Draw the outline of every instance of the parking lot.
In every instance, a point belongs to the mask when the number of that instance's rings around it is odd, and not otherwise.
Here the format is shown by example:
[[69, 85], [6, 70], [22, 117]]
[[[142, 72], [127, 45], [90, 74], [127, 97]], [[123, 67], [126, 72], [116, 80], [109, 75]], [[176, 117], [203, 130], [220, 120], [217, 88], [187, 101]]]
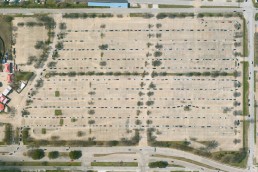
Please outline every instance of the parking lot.
[[[63, 18], [62, 22], [66, 24], [65, 37], [61, 39], [64, 47], [58, 50], [59, 56], [55, 61], [56, 65], [48, 68], [45, 72], [67, 73], [72, 72], [76, 74], [72, 76], [66, 75], [56, 75], [44, 78], [43, 87], [38, 89], [35, 95], [27, 97], [32, 102], [25, 107], [31, 114], [25, 118], [24, 125], [32, 128], [31, 137], [39, 139], [43, 138], [48, 139], [56, 135], [61, 139], [71, 140], [75, 139], [84, 140], [92, 137], [96, 140], [104, 141], [109, 140], [118, 140], [132, 137], [134, 129], [142, 129], [155, 128], [156, 141], [181, 141], [195, 138], [199, 141], [218, 140], [220, 149], [227, 150], [238, 150], [243, 144], [233, 144], [235, 139], [242, 139], [242, 127], [238, 120], [242, 119], [233, 112], [242, 110], [242, 89], [234, 86], [242, 81], [241, 67], [235, 54], [242, 53], [242, 46], [236, 46], [242, 43], [242, 37], [235, 36], [242, 33], [242, 26], [238, 30], [235, 25], [243, 23], [240, 18], [185, 18], [165, 19], [159, 20], [155, 18], [145, 19], [140, 17], [132, 18], [124, 16], [123, 18], [114, 17], [110, 18], [80, 19], [71, 19]], [[202, 73], [216, 71], [225, 72], [224, 76], [211, 77]], [[239, 77], [232, 76], [235, 71], [239, 72]], [[192, 76], [190, 72], [198, 72], [198, 75]], [[141, 132], [142, 138], [146, 138], [145, 132]], [[89, 72], [96, 72], [90, 76]], [[154, 76], [153, 72], [160, 74]], [[41, 131], [46, 128], [46, 132]]]

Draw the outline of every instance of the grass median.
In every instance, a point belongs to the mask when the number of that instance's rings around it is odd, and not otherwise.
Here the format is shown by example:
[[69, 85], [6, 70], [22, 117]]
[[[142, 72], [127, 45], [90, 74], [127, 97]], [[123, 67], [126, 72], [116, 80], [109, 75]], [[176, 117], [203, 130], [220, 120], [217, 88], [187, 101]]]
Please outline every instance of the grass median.
[[189, 5], [177, 5], [163, 4], [159, 4], [158, 7], [161, 8], [193, 8], [193, 6]]
[[3, 166], [81, 166], [81, 162], [54, 162], [40, 161], [42, 162], [35, 161], [31, 161], [17, 162], [12, 161], [8, 162], [0, 162], [0, 165]]
[[136, 162], [91, 162], [91, 166], [104, 166], [108, 167], [106, 166], [117, 167], [123, 166], [126, 167], [138, 167], [138, 163]]

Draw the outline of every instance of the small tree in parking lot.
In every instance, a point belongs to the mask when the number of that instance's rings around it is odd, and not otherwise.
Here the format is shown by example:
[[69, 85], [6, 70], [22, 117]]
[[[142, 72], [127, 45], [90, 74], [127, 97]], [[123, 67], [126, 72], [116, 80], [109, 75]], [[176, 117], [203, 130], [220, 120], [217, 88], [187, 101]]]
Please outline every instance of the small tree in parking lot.
[[108, 45], [107, 44], [103, 44], [99, 46], [99, 49], [104, 50], [108, 48]]
[[90, 124], [95, 124], [95, 120], [90, 120], [89, 119], [88, 124], [92, 125]]
[[159, 60], [154, 60], [156, 61], [152, 61], [152, 65], [155, 67], [160, 66], [161, 65], [161, 61]]

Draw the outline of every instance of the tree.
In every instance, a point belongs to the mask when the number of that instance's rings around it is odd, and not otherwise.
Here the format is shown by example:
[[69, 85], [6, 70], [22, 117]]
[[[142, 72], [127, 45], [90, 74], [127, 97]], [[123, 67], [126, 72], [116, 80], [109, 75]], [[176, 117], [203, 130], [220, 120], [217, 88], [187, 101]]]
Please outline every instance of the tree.
[[156, 86], [152, 81], [149, 85], [149, 89], [152, 89], [150, 88], [155, 89], [156, 89]]
[[160, 49], [164, 47], [163, 46], [162, 44], [158, 44], [158, 42], [155, 46], [156, 49]]
[[91, 109], [92, 110], [88, 110], [88, 114], [92, 115], [95, 114], [95, 110]]
[[52, 151], [48, 153], [49, 160], [50, 159], [57, 159], [59, 156], [59, 152], [57, 151]]
[[154, 101], [147, 101], [146, 104], [148, 106], [150, 106], [154, 104]]
[[52, 61], [47, 64], [47, 65], [49, 68], [53, 68], [56, 67], [57, 62]]
[[203, 72], [202, 75], [205, 76], [210, 76], [212, 74], [209, 72]]
[[138, 94], [139, 96], [143, 96], [144, 94], [144, 93], [140, 91]]
[[45, 155], [45, 153], [43, 149], [33, 149], [31, 150], [30, 150], [27, 152], [29, 157], [30, 157], [34, 160], [38, 160], [43, 158]]
[[108, 45], [107, 44], [103, 44], [99, 46], [99, 49], [103, 50], [108, 49]]
[[240, 143], [242, 141], [239, 139], [234, 139], [233, 143], [236, 144]]
[[113, 140], [112, 141], [108, 141], [107, 144], [109, 146], [117, 146], [119, 143], [119, 141]]
[[59, 50], [64, 48], [64, 46], [62, 42], [58, 42], [55, 47], [57, 48], [55, 49], [59, 49]]
[[165, 13], [160, 13], [158, 14], [157, 14], [156, 18], [159, 19], [163, 19], [169, 16]]
[[29, 111], [24, 109], [25, 110], [22, 110], [21, 114], [22, 112], [22, 116], [26, 116], [31, 114], [30, 113]]
[[217, 77], [221, 74], [217, 71], [215, 71], [211, 73], [211, 76], [213, 77]]
[[66, 23], [60, 23], [59, 26], [60, 30], [65, 30], [67, 28]]
[[147, 94], [149, 97], [154, 95], [154, 92], [149, 91]]
[[162, 24], [161, 23], [157, 23], [156, 26], [158, 28], [162, 27]]
[[235, 107], [240, 105], [240, 103], [236, 101], [234, 101], [233, 104]]
[[84, 132], [80, 131], [78, 131], [77, 134], [78, 137], [82, 137], [84, 134]]
[[147, 125], [152, 124], [152, 120], [147, 120], [146, 123]]
[[142, 106], [143, 104], [143, 102], [139, 101], [137, 102], [137, 106]]
[[142, 123], [138, 118], [135, 122], [136, 125], [141, 125]]
[[150, 162], [149, 165], [150, 168], [166, 168], [168, 166], [168, 162], [166, 161], [158, 161], [154, 162]]
[[219, 144], [218, 143], [217, 141], [213, 140], [209, 142], [208, 142], [207, 146], [207, 150], [208, 148], [209, 150], [217, 148]]
[[190, 111], [191, 110], [189, 106], [184, 106], [184, 111]]
[[160, 57], [162, 54], [163, 53], [159, 51], [155, 51], [157, 52], [154, 52], [154, 57]]
[[152, 61], [152, 65], [155, 67], [159, 66], [163, 63], [159, 60], [154, 60], [156, 61]]
[[92, 125], [90, 124], [95, 124], [95, 120], [90, 120], [89, 119], [88, 124]]
[[69, 153], [69, 157], [74, 160], [74, 159], [78, 159], [82, 156], [82, 152], [78, 150], [74, 150], [76, 151], [72, 151]]
[[148, 48], [153, 44], [149, 42], [148, 41], [147, 46]]
[[102, 61], [98, 64], [101, 66], [106, 66], [107, 64], [107, 62], [106, 61]]
[[234, 94], [234, 97], [238, 97], [242, 94], [239, 92], [234, 92], [233, 96]]
[[37, 49], [44, 49], [45, 45], [46, 44], [42, 41], [37, 41], [35, 46], [33, 46]]
[[13, 16], [5, 15], [3, 18], [5, 22], [10, 22], [15, 18]]
[[31, 65], [34, 61], [38, 61], [37, 60], [36, 56], [29, 56], [27, 61], [27, 65]]

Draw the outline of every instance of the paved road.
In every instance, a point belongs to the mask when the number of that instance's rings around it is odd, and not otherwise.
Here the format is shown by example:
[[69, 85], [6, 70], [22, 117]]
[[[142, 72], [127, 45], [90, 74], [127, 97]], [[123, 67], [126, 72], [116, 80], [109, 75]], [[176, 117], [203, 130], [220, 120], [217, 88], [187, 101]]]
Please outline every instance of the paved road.
[[232, 12], [236, 11], [239, 12], [243, 12], [243, 8], [177, 8], [157, 9], [142, 9], [138, 8], [122, 9], [40, 9], [31, 9], [20, 8], [16, 9], [0, 9], [0, 13], [7, 14], [28, 14], [26, 15], [37, 13], [63, 14], [64, 13], [111, 13], [120, 14], [135, 13], [140, 12], [144, 13], [144, 12], [148, 13], [148, 12], [152, 13], [167, 12], [188, 12], [190, 13], [197, 12], [195, 13], [204, 12], [216, 13], [221, 12]]
[[[48, 151], [53, 151], [68, 152], [72, 150], [83, 150], [83, 157], [80, 159], [82, 163], [82, 167], [65, 167], [71, 170], [75, 168], [82, 170], [86, 170], [92, 168], [88, 165], [92, 162], [97, 159], [97, 158], [92, 155], [97, 154], [106, 154], [122, 152], [136, 152], [139, 157], [145, 160], [138, 160], [140, 166], [136, 170], [140, 172], [149, 171], [149, 167], [147, 165], [150, 159], [156, 159], [152, 155], [158, 154], [168, 156], [173, 156], [182, 157], [208, 165], [212, 167], [217, 168], [217, 170], [211, 170], [204, 167], [199, 167], [201, 166], [196, 167], [196, 165], [192, 164], [185, 164], [189, 167], [196, 168], [200, 170], [199, 168], [204, 168], [204, 171], [216, 171], [221, 170], [231, 172], [249, 172], [249, 170], [240, 169], [222, 164], [212, 160], [179, 150], [174, 150], [167, 148], [158, 148], [148, 147], [82, 147], [74, 147], [70, 148], [64, 147], [40, 147]], [[10, 161], [20, 161], [21, 157], [26, 161], [32, 160], [29, 158], [23, 156], [23, 152], [26, 152], [27, 148], [26, 146], [20, 146], [19, 150], [13, 155], [2, 156], [1, 160]], [[0, 152], [7, 151], [16, 150], [18, 146], [10, 146], [6, 147], [0, 147]], [[25, 169], [35, 169], [35, 167], [22, 167]], [[61, 160], [64, 161], [71, 161], [67, 158]], [[46, 157], [41, 161], [47, 161], [48, 159]], [[120, 170], [127, 170], [122, 168], [117, 168]], [[49, 169], [55, 169], [55, 167], [52, 168], [48, 167]], [[106, 162], [107, 161], [111, 158], [107, 158]], [[44, 167], [41, 168], [44, 169]], [[37, 167], [40, 168], [42, 167]]]
[[[250, 117], [246, 120], [253, 121], [254, 121], [255, 117], [253, 116], [255, 115], [254, 108], [255, 101], [254, 86], [255, 79], [254, 76], [254, 63], [253, 65], [254, 57], [254, 41], [255, 25], [255, 21], [254, 19], [256, 10], [254, 9], [251, 1], [244, 3], [244, 9], [246, 10], [244, 13], [245, 18], [247, 23], [248, 33], [248, 46], [249, 52], [248, 56], [249, 68], [249, 95], [249, 111]], [[247, 166], [248, 170], [252, 171], [256, 171], [255, 168], [253, 161], [254, 159], [254, 154], [256, 146], [255, 144], [254, 135], [256, 134], [254, 131], [254, 123], [250, 121], [250, 124], [248, 132], [248, 152], [249, 154]]]

